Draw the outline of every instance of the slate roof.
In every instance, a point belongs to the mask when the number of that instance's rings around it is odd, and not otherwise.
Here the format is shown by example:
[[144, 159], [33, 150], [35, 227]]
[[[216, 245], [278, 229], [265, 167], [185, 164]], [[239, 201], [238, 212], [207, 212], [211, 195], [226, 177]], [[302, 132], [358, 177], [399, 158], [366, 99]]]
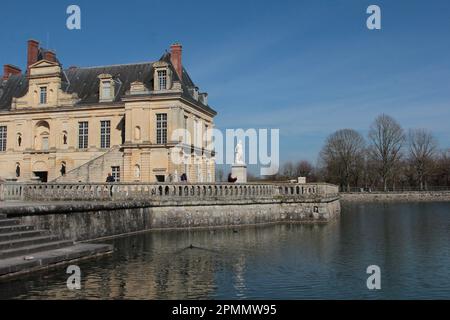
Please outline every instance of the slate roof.
[[[115, 92], [116, 96], [113, 102], [120, 102], [122, 97], [130, 88], [131, 83], [137, 81], [143, 82], [147, 88], [153, 88], [153, 62], [117, 65], [79, 68], [75, 67], [64, 70], [61, 74], [62, 84], [62, 90], [68, 93], [76, 93], [80, 99], [76, 106], [94, 105], [99, 103], [99, 81], [98, 76], [101, 74], [111, 74], [115, 82]], [[28, 87], [28, 80], [25, 74], [19, 75], [11, 75], [7, 81], [0, 82], [0, 111], [5, 111], [10, 109], [13, 97], [22, 97], [27, 93]], [[183, 90], [182, 97], [201, 108], [210, 113], [217, 114], [214, 110], [208, 106], [194, 99], [191, 89], [195, 87], [195, 85], [184, 68], [183, 69], [181, 85]], [[166, 61], [173, 72], [174, 81], [180, 80], [170, 60], [170, 53], [166, 53], [161, 57], [160, 61]]]

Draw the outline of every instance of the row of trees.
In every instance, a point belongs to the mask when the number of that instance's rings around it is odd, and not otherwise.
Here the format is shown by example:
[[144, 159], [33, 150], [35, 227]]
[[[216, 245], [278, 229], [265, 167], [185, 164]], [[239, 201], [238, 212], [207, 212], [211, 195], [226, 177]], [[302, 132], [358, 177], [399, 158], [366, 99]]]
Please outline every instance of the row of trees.
[[[343, 190], [348, 190], [352, 187], [381, 188], [386, 191], [390, 188], [416, 186], [422, 190], [427, 188], [439, 162], [437, 141], [430, 131], [423, 129], [411, 129], [406, 133], [397, 121], [388, 115], [382, 114], [376, 118], [368, 132], [368, 144], [360, 133], [351, 129], [345, 129], [339, 130], [329, 136], [320, 154], [320, 165], [324, 170], [325, 178], [340, 185]], [[445, 152], [444, 158], [448, 156]]]
[[305, 161], [301, 161], [295, 165], [289, 162], [284, 165], [280, 174], [274, 178], [278, 180], [289, 179], [300, 176], [306, 176], [310, 182], [318, 180], [338, 184], [342, 190], [349, 191], [353, 188], [382, 189], [416, 188], [424, 190], [431, 186], [450, 186], [450, 149], [444, 150], [439, 150], [437, 141], [432, 132], [425, 129], [411, 129], [406, 132], [395, 119], [383, 113], [375, 119], [371, 126], [366, 140], [360, 133], [352, 129], [344, 129], [336, 131], [328, 137], [320, 153], [318, 163], [316, 167]]

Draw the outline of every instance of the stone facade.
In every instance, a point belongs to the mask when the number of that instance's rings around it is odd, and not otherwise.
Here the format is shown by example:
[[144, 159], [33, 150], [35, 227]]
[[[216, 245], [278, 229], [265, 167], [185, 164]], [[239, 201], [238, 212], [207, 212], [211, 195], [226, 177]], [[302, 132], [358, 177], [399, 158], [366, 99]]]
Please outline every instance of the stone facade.
[[[86, 68], [71, 67], [64, 70], [53, 52], [40, 48], [36, 41], [30, 40], [28, 44], [28, 60], [27, 71], [24, 75], [17, 67], [6, 65], [3, 78], [0, 82], [0, 178], [22, 182], [35, 180], [38, 176], [42, 181], [75, 182], [104, 182], [108, 173], [120, 176], [120, 182], [144, 182], [167, 181], [170, 175], [186, 173], [190, 182], [213, 182], [215, 178], [214, 151], [211, 146], [211, 136], [204, 133], [214, 127], [213, 118], [217, 113], [207, 105], [207, 93], [200, 93], [181, 64], [181, 45], [176, 44], [158, 62]], [[175, 164], [171, 159], [171, 153], [181, 154], [187, 164]], [[187, 130], [183, 136], [175, 134], [177, 129]]]
[[111, 168], [116, 167], [122, 166], [123, 162], [123, 153], [119, 147], [113, 147], [108, 151], [104, 154], [78, 167], [68, 172], [63, 176], [56, 178], [54, 182], [84, 182], [82, 183], [93, 181], [103, 181], [106, 176], [111, 172]]

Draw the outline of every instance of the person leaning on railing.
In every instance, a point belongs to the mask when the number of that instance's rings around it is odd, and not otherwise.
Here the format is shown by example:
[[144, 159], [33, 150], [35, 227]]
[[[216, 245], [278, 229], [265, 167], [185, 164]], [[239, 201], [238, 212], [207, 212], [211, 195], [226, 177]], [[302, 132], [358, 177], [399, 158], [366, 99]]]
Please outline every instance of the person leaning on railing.
[[[108, 173], [108, 175], [106, 179], [106, 183], [113, 183], [115, 182], [115, 178], [110, 174], [112, 173]], [[110, 197], [112, 198], [113, 193], [112, 189], [113, 191], [113, 186], [111, 186], [109, 187], [110, 191]]]

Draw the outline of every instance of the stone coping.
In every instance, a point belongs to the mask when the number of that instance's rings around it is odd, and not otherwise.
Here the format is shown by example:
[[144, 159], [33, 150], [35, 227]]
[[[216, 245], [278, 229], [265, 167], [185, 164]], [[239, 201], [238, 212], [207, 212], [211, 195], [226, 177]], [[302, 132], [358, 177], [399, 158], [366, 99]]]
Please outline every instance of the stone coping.
[[327, 203], [339, 200], [341, 198], [337, 195], [333, 195], [326, 197], [295, 198], [284, 197], [263, 199], [259, 198], [255, 199], [239, 199], [227, 200], [219, 199], [213, 200], [209, 199], [201, 200], [189, 200], [185, 199], [173, 200], [148, 200], [126, 201], [64, 201], [58, 202], [54, 201], [50, 202], [24, 202], [10, 203], [6, 206], [0, 208], [0, 214], [5, 214], [9, 217], [16, 217], [34, 215], [59, 214], [64, 214], [76, 212], [91, 212], [96, 211], [156, 207], [179, 207], [202, 206], [231, 205], [241, 206], [242, 205], [267, 204], [302, 203]]

